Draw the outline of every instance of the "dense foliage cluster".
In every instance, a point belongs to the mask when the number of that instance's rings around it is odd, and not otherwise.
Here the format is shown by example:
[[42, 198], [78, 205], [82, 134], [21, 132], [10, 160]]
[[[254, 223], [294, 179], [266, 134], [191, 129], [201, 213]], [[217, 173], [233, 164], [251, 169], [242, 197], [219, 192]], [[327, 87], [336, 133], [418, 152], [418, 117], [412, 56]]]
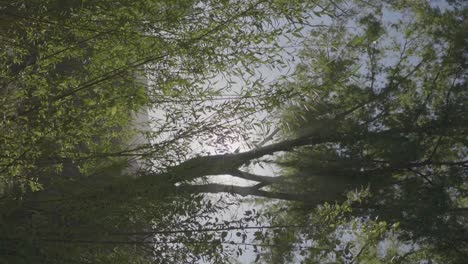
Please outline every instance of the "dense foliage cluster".
[[[242, 120], [257, 110], [244, 101], [239, 108], [239, 100], [215, 104], [206, 103], [225, 93], [224, 87], [211, 85], [208, 81], [223, 72], [250, 70], [257, 64], [273, 60], [280, 48], [271, 46], [277, 36], [292, 25], [286, 21], [302, 17], [305, 4], [279, 1], [106, 1], [58, 1], [54, 0], [32, 1], [6, 1], [0, 4], [0, 28], [2, 48], [0, 55], [0, 137], [1, 241], [2, 263], [57, 263], [136, 262], [156, 258], [176, 262], [199, 258], [208, 251], [213, 257], [218, 247], [204, 246], [204, 250], [189, 241], [180, 250], [181, 239], [163, 240], [172, 250], [152, 249], [153, 238], [120, 234], [152, 229], [155, 222], [159, 231], [172, 229], [166, 223], [179, 224], [173, 228], [183, 229], [199, 220], [203, 215], [204, 201], [178, 195], [173, 188], [174, 181], [154, 179], [152, 185], [132, 180], [137, 177], [121, 177], [122, 172], [143, 175], [159, 173], [193, 155], [191, 143], [198, 138], [208, 142], [219, 142], [215, 135], [228, 134], [234, 125], [226, 121], [226, 117]], [[145, 170], [124, 170], [136, 160], [147, 165]], [[270, 54], [258, 53], [261, 47], [268, 48]], [[131, 143], [144, 132], [146, 139]], [[236, 96], [242, 99], [247, 91], [242, 90]], [[135, 118], [142, 121], [151, 125], [135, 123]], [[249, 96], [257, 96], [252, 89]]]
[[[304, 94], [303, 100], [294, 102], [283, 118], [286, 133], [301, 136], [324, 137], [329, 139], [323, 144], [305, 146], [292, 153], [283, 155], [278, 162], [284, 169], [286, 184], [278, 185], [277, 189], [284, 192], [301, 192], [308, 196], [307, 208], [326, 202], [333, 204], [345, 202], [345, 208], [328, 208], [319, 206], [319, 212], [305, 210], [300, 225], [310, 226], [323, 223], [323, 212], [339, 212], [334, 217], [326, 218], [332, 227], [320, 227], [298, 231], [299, 238], [315, 242], [319, 250], [314, 247], [308, 254], [309, 263], [323, 263], [332, 256], [341, 262], [354, 263], [387, 263], [391, 260], [410, 263], [423, 260], [444, 263], [462, 263], [467, 255], [467, 156], [467, 56], [468, 36], [466, 32], [467, 6], [454, 4], [437, 8], [424, 1], [416, 3], [401, 1], [372, 5], [358, 1], [355, 6], [347, 10], [348, 16], [335, 20], [331, 27], [313, 30], [301, 55], [302, 59], [289, 86], [294, 87]], [[369, 227], [375, 225], [385, 228], [367, 237], [363, 236]], [[280, 251], [275, 257], [289, 256]], [[277, 220], [290, 223], [291, 218]]]

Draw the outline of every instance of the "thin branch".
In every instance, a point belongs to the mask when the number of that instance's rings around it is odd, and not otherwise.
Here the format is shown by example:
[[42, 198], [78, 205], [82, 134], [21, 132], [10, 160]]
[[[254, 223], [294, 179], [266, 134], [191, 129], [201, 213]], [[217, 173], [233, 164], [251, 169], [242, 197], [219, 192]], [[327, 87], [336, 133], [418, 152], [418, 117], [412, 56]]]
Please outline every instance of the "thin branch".
[[418, 171], [411, 168], [408, 168], [408, 170], [412, 172], [426, 180], [430, 185], [433, 185], [433, 181], [431, 179], [430, 180], [428, 176]]
[[427, 161], [409, 163], [408, 166], [413, 167], [420, 167], [430, 165], [443, 166], [441, 165], [452, 166], [464, 166], [468, 165], [468, 160], [455, 161], [451, 162], [447, 161], [439, 161], [425, 160]]
[[260, 190], [254, 186], [241, 186], [218, 184], [206, 184], [202, 185], [182, 185], [175, 188], [182, 192], [195, 193], [193, 194], [204, 193], [227, 193], [239, 195], [244, 197], [247, 196], [253, 196], [265, 198], [284, 200], [291, 201], [300, 201], [310, 203], [319, 203], [323, 201], [313, 197], [309, 195], [297, 194], [286, 193], [272, 192]]
[[140, 232], [126, 232], [112, 233], [111, 235], [121, 236], [134, 235], [145, 235], [149, 234], [154, 235], [161, 234], [165, 235], [170, 234], [177, 234], [181, 233], [184, 234], [189, 232], [192, 233], [215, 232], [225, 231], [240, 230], [252, 230], [275, 229], [292, 229], [311, 228], [316, 225], [266, 225], [264, 226], [233, 226], [217, 228], [206, 228], [194, 229], [172, 230], [160, 231], [154, 230], [156, 231]]
[[460, 207], [458, 208], [454, 208], [449, 210], [448, 212], [451, 213], [455, 214], [456, 213], [463, 213], [461, 214], [466, 213], [464, 214], [468, 213], [468, 207]]
[[[268, 247], [279, 247], [282, 245], [272, 244], [263, 244], [251, 243], [228, 241], [201, 241], [189, 240], [157, 241], [151, 241], [153, 240], [145, 241], [127, 241], [105, 240], [84, 240], [62, 239], [40, 239], [40, 241], [45, 242], [58, 243], [56, 242], [71, 244], [109, 244], [113, 245], [124, 244], [132, 245], [163, 244], [214, 244], [237, 245], [251, 246]], [[299, 250], [300, 249], [326, 250], [326, 248], [321, 248], [305, 246], [298, 246]]]
[[256, 147], [260, 147], [267, 143], [269, 141], [273, 139], [273, 137], [281, 130], [278, 128], [276, 128], [271, 134], [266, 137], [265, 138], [264, 140], [257, 145], [256, 146]]
[[284, 140], [284, 141], [258, 148], [245, 152], [233, 155], [236, 155], [245, 162], [268, 155], [281, 151], [289, 151], [295, 148], [307, 145], [312, 145], [330, 142], [336, 141], [336, 137], [317, 137], [305, 136], [294, 139], [290, 140]]
[[354, 257], [351, 261], [350, 264], [356, 263], [355, 262], [360, 256], [364, 251], [367, 248], [368, 244], [366, 243]]
[[232, 176], [240, 178], [247, 180], [252, 181], [263, 183], [274, 184], [272, 183], [277, 183], [280, 181], [280, 177], [263, 176], [246, 172], [236, 169], [231, 174]]
[[431, 160], [437, 152], [438, 149], [441, 144], [443, 136], [444, 135], [440, 135], [439, 137], [438, 135], [437, 141], [428, 159]]

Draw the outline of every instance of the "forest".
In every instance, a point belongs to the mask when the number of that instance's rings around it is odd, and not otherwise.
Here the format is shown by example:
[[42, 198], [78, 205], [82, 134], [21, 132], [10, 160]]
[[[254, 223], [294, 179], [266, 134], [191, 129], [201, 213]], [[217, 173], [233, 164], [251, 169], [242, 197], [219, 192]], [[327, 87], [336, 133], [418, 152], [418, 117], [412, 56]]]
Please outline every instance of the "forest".
[[468, 256], [468, 2], [459, 0], [137, 0], [0, 0], [0, 263], [305, 263], [421, 263], [466, 263]]

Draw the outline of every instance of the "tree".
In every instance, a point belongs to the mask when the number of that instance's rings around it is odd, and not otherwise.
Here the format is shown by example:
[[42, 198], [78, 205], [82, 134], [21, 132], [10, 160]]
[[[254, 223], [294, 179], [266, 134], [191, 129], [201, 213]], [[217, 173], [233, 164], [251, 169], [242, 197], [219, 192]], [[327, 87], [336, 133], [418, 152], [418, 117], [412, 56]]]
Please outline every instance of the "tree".
[[[409, 240], [447, 261], [460, 262], [466, 253], [464, 202], [466, 165], [465, 111], [466, 69], [465, 8], [458, 3], [442, 12], [426, 4], [403, 6], [403, 1], [375, 6], [359, 1], [350, 9], [343, 8], [340, 1], [303, 6], [301, 2], [267, 1], [252, 2], [201, 1], [83, 2], [63, 7], [50, 2], [14, 3], [1, 9], [12, 18], [1, 22], [11, 25], [5, 32], [9, 48], [2, 55], [3, 72], [2, 91], [6, 116], [3, 120], [5, 155], [2, 159], [2, 176], [14, 186], [5, 189], [2, 201], [2, 259], [9, 262], [83, 263], [108, 262], [197, 262], [201, 257], [213, 262], [227, 261], [233, 252], [227, 251], [229, 245], [247, 246], [248, 230], [257, 229], [254, 235], [261, 243], [249, 243], [253, 248], [270, 247], [272, 253], [263, 256], [277, 262], [292, 260], [297, 248], [310, 263], [332, 260], [347, 262], [379, 260], [378, 245], [384, 239], [396, 238], [396, 246]], [[276, 51], [275, 38], [283, 31], [297, 33], [303, 29], [290, 29], [309, 22], [302, 12], [313, 9], [314, 16], [333, 14], [336, 23], [313, 31], [292, 81], [269, 87], [253, 82], [253, 87], [226, 98], [224, 89], [206, 83], [211, 75], [227, 69], [251, 71], [250, 63], [271, 62], [276, 58], [257, 53], [258, 48]], [[290, 104], [283, 116], [282, 133], [273, 132], [267, 139], [279, 133], [282, 137], [274, 143], [257, 145], [249, 150], [222, 154], [192, 153], [192, 141], [197, 138], [221, 147], [237, 136], [236, 124], [249, 121], [256, 111], [284, 108], [285, 102]], [[225, 193], [293, 201], [285, 207], [280, 203], [272, 207], [270, 225], [254, 226], [262, 223], [262, 216], [252, 210], [239, 220], [222, 221], [212, 216], [228, 205], [220, 199], [217, 203], [202, 198], [204, 193]], [[152, 118], [153, 132], [148, 133], [150, 144], [130, 148], [123, 143], [131, 136], [131, 114], [144, 106], [161, 111], [160, 115]], [[259, 175], [246, 171], [245, 167], [254, 162], [265, 162], [268, 155], [283, 168], [284, 175], [274, 177]], [[149, 166], [134, 178], [116, 175], [128, 158], [146, 158]], [[205, 177], [226, 174], [257, 183], [247, 187], [207, 182]], [[407, 12], [411, 19], [384, 22], [380, 16], [389, 10]], [[345, 245], [337, 236], [348, 225], [358, 238]], [[393, 254], [399, 261], [411, 255], [429, 261], [431, 256], [402, 253], [395, 249]], [[75, 176], [60, 168], [70, 162], [78, 171]], [[36, 33], [42, 22], [52, 26], [40, 35]], [[148, 76], [149, 87], [144, 89], [138, 76]], [[346, 30], [349, 25], [360, 28], [353, 32]], [[277, 208], [288, 209], [288, 214], [281, 213]]]
[[[226, 100], [226, 91], [232, 84], [214, 86], [210, 81], [223, 73], [229, 75], [255, 70], [255, 66], [278, 59], [279, 47], [274, 45], [277, 36], [299, 24], [309, 6], [298, 1], [154, 1], [19, 1], [0, 4], [2, 42], [5, 48], [1, 52], [0, 110], [3, 114], [0, 123], [2, 211], [2, 261], [23, 263], [122, 262], [150, 262], [156, 255], [160, 261], [185, 262], [207, 255], [219, 260], [217, 243], [197, 243], [209, 240], [209, 232], [200, 232], [198, 240], [182, 240], [191, 237], [184, 229], [193, 229], [203, 217], [216, 208], [199, 197], [178, 194], [175, 182], [191, 180], [173, 174], [194, 161], [191, 143], [198, 138], [202, 141], [223, 143], [232, 137], [236, 123], [247, 119], [261, 107], [268, 108], [269, 104], [254, 99], [270, 92], [244, 88]], [[147, 144], [127, 144], [139, 132], [133, 123], [135, 113], [147, 109], [160, 112], [151, 118], [152, 130], [146, 132]], [[147, 164], [147, 169], [133, 173], [143, 177], [121, 177], [122, 171], [135, 158]], [[159, 242], [144, 230], [158, 229], [164, 240]], [[177, 233], [168, 233], [174, 225], [182, 230]]]
[[[466, 223], [466, 174], [468, 165], [466, 147], [466, 94], [467, 88], [466, 49], [468, 38], [465, 32], [467, 8], [464, 4], [454, 3], [441, 10], [425, 2], [412, 3], [404, 1], [384, 2], [374, 5], [356, 0], [354, 7], [346, 10], [348, 14], [329, 27], [312, 31], [294, 76], [294, 81], [288, 84], [303, 93], [303, 100], [294, 100], [284, 115], [285, 134], [290, 136], [324, 138], [321, 143], [304, 146], [273, 161], [282, 166], [285, 175], [273, 189], [279, 192], [303, 194], [305, 204], [291, 206], [285, 217], [273, 207], [274, 225], [300, 225], [302, 229], [284, 230], [271, 239], [275, 241], [289, 237], [291, 249], [306, 255], [305, 263], [341, 262], [348, 263], [374, 263], [430, 261], [445, 263], [463, 263], [467, 256]], [[267, 258], [282, 264], [291, 255], [290, 249], [285, 252], [275, 248]], [[313, 248], [297, 249], [297, 244], [313, 243]], [[394, 248], [384, 248], [393, 240]]]
[[[169, 111], [162, 117], [166, 122], [153, 121], [155, 128], [150, 138], [162, 138], [161, 134], [171, 132], [173, 136], [168, 144], [161, 142], [157, 148], [175, 148], [175, 142], [199, 133], [200, 126], [210, 127], [205, 133], [213, 133], [213, 124], [219, 120], [201, 122], [193, 112], [209, 111], [196, 103], [221, 94], [220, 88], [202, 85], [214, 74], [229, 67], [239, 69], [238, 63], [253, 63], [268, 59], [257, 56], [255, 52], [261, 46], [272, 42], [281, 29], [264, 20], [278, 18], [299, 12], [292, 8], [282, 11], [280, 4], [272, 3], [267, 5], [261, 1], [247, 4], [218, 1], [209, 2], [183, 1], [172, 3], [161, 1], [145, 1], [141, 3], [102, 1], [98, 3], [85, 1], [65, 4], [57, 1], [16, 1], [2, 7], [2, 12], [5, 16], [2, 41], [7, 45], [2, 54], [2, 111], [4, 115], [2, 126], [4, 153], [3, 163], [5, 179], [30, 181], [33, 177], [25, 176], [24, 167], [58, 169], [71, 157], [79, 168], [95, 167], [96, 163], [103, 156], [107, 157], [119, 151], [113, 143], [117, 140], [124, 141], [122, 133], [115, 133], [116, 127], [125, 128], [131, 118], [130, 113], [139, 110], [144, 106]], [[215, 110], [234, 108], [234, 103], [211, 106]], [[35, 162], [48, 165], [36, 167]], [[181, 101], [177, 108], [173, 101]], [[93, 140], [97, 135], [101, 137], [99, 141]], [[146, 77], [150, 79], [146, 89]], [[186, 131], [196, 127], [197, 131]], [[221, 117], [223, 111], [217, 111]]]

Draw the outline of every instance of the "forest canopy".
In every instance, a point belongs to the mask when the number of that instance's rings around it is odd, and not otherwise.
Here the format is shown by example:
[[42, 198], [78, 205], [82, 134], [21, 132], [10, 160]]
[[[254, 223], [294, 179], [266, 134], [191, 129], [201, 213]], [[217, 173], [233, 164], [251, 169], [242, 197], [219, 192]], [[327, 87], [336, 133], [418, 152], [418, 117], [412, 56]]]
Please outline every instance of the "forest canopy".
[[[468, 258], [467, 107], [468, 5], [463, 1], [359, 1], [262, 1], [188, 0], [96, 1], [0, 1], [0, 114], [0, 262], [10, 263], [463, 263]], [[229, 213], [235, 205], [244, 210], [238, 215]], [[245, 181], [236, 186], [227, 176]]]

